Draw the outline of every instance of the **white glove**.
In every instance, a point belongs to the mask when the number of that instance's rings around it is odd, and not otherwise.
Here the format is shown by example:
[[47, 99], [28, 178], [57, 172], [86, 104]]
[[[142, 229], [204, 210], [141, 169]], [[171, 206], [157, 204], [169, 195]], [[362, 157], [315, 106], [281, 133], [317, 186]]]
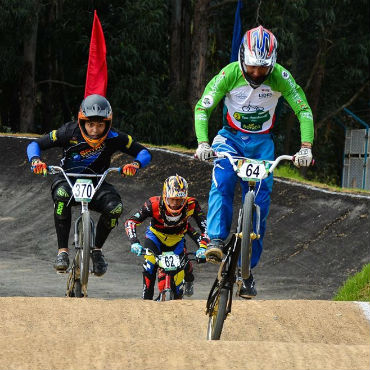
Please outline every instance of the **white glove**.
[[214, 153], [212, 149], [208, 143], [204, 142], [203, 143], [199, 143], [198, 147], [196, 151], [196, 157], [201, 160], [204, 161], [210, 158], [214, 155]]
[[294, 165], [298, 167], [307, 167], [311, 164], [312, 160], [312, 153], [311, 148], [307, 148], [303, 147], [294, 155]]

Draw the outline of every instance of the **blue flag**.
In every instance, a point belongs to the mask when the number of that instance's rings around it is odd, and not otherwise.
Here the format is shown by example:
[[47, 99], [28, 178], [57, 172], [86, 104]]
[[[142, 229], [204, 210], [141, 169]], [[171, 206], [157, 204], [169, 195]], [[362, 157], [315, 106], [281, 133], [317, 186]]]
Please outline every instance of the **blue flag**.
[[242, 31], [241, 16], [242, 0], [238, 0], [237, 7], [235, 15], [234, 27], [233, 31], [232, 48], [231, 53], [230, 62], [233, 62], [238, 60], [238, 53], [240, 45], [242, 38]]

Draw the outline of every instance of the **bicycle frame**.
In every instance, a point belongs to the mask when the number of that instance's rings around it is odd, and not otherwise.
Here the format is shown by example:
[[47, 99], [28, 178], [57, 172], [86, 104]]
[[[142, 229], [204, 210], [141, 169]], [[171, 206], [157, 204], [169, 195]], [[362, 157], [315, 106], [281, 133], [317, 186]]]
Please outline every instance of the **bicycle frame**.
[[[75, 220], [74, 227], [74, 244], [76, 252], [70, 268], [65, 272], [69, 273], [67, 284], [66, 297], [87, 297], [87, 289], [91, 252], [95, 245], [95, 225], [93, 220], [90, 215], [88, 204], [99, 189], [103, 183], [107, 175], [111, 172], [117, 172], [121, 173], [121, 167], [109, 168], [102, 174], [89, 174], [69, 173], [65, 172], [63, 168], [58, 166], [48, 166], [48, 173], [53, 174], [62, 173], [72, 191], [72, 195], [71, 199], [75, 198], [75, 201], [81, 203], [81, 215]], [[91, 195], [85, 195], [89, 198], [78, 198], [73, 191], [74, 187], [71, 180], [72, 177], [76, 179], [76, 184], [81, 179], [100, 178]]]

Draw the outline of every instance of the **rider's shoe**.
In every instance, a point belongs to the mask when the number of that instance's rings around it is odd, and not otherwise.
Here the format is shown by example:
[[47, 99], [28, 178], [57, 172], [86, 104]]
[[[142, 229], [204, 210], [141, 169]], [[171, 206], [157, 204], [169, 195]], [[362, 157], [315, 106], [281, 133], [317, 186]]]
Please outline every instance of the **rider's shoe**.
[[243, 281], [242, 282], [241, 287], [239, 292], [239, 296], [243, 298], [248, 299], [254, 298], [257, 294], [257, 291], [255, 287], [255, 282], [252, 274], [251, 273], [248, 279], [239, 279]]
[[194, 283], [192, 282], [185, 282], [184, 293], [187, 297], [188, 295], [189, 297], [193, 295], [194, 291]]
[[58, 272], [64, 272], [68, 269], [69, 265], [69, 256], [67, 252], [65, 251], [59, 253], [58, 254], [55, 260], [54, 267], [57, 271]]
[[221, 263], [222, 260], [224, 255], [223, 252], [224, 243], [223, 240], [219, 239], [211, 239], [205, 252], [206, 259], [208, 262], [215, 263]]
[[93, 272], [96, 276], [100, 276], [104, 275], [107, 270], [107, 268], [108, 264], [105, 262], [104, 257], [101, 250], [97, 249], [94, 249], [92, 252]]

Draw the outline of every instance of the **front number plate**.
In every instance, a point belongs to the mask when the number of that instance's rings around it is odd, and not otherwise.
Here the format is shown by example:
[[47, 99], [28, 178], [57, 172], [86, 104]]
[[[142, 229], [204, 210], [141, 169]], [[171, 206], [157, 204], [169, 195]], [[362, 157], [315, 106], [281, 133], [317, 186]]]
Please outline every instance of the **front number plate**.
[[163, 254], [159, 256], [159, 258], [158, 265], [165, 270], [168, 271], [176, 270], [180, 264], [180, 257], [172, 252], [164, 252]]
[[250, 181], [263, 180], [266, 176], [266, 169], [265, 164], [260, 162], [261, 161], [240, 161], [243, 163], [238, 164], [239, 171], [238, 174], [243, 180]]
[[77, 179], [72, 189], [73, 194], [76, 201], [79, 202], [85, 201], [86, 202], [90, 202], [92, 199], [94, 195], [95, 191], [92, 180], [90, 179]]

